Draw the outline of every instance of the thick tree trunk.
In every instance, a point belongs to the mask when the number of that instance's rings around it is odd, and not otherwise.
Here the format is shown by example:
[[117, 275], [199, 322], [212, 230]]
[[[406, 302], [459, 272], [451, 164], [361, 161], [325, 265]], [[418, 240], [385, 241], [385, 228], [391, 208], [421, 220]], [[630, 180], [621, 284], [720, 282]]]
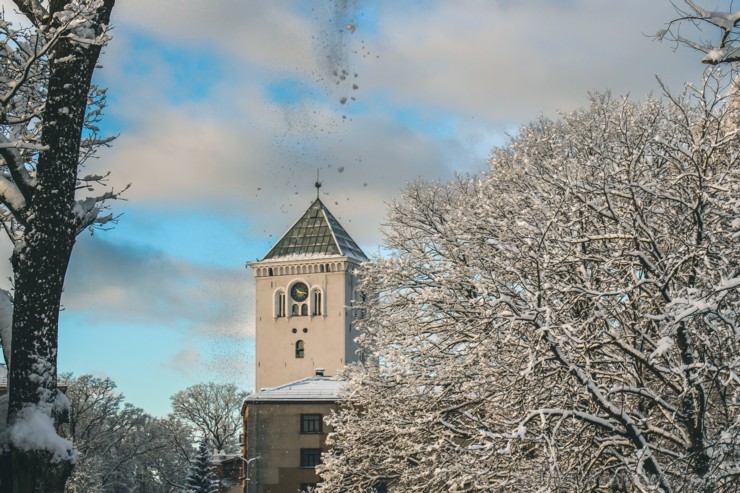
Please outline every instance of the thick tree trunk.
[[[48, 148], [40, 154], [37, 175], [38, 185], [30, 203], [24, 246], [15, 248], [12, 258], [15, 287], [12, 348], [9, 381], [8, 426], [22, 419], [25, 409], [49, 409], [57, 429], [66, 419], [66, 411], [54, 403], [57, 396], [57, 359], [59, 310], [65, 275], [79, 225], [74, 209], [81, 136], [91, 80], [102, 47], [62, 39], [50, 54], [48, 93], [43, 119], [44, 123], [42, 142]], [[58, 453], [18, 445], [11, 439], [10, 450], [3, 455], [0, 467], [0, 491], [50, 493], [63, 491], [66, 480], [73, 468], [73, 456], [60, 458]], [[114, 0], [106, 0], [99, 12], [97, 27], [108, 23]], [[53, 0], [49, 9], [51, 13], [62, 10], [65, 1]]]

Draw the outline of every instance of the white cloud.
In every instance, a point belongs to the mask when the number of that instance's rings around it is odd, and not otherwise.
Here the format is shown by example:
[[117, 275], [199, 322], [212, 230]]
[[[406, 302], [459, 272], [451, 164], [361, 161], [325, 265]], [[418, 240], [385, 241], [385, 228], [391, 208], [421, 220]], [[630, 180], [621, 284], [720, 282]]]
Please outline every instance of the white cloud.
[[[166, 0], [153, 3], [134, 0], [116, 7], [122, 36], [111, 43], [105, 70], [117, 102], [110, 112], [129, 126], [98, 164], [111, 171], [118, 186], [132, 182], [129, 201], [199, 203], [205, 208], [242, 213], [238, 208], [251, 211], [270, 225], [302, 211], [317, 169], [345, 167], [345, 175], [326, 173], [325, 191], [357, 201], [351, 218], [377, 229], [381, 215], [375, 212], [408, 181], [420, 176], [445, 179], [451, 169], [474, 170], [483, 168], [485, 148], [510, 130], [544, 112], [574, 108], [585, 103], [587, 90], [610, 88], [639, 96], [656, 88], [654, 73], [663, 72], [670, 82], [701, 73], [701, 68], [690, 55], [675, 56], [670, 47], [653, 42], [643, 34], [656, 31], [673, 13], [670, 4], [574, 0], [566, 2], [519, 2], [470, 0], [459, 2], [381, 2], [378, 6], [377, 32], [368, 32], [360, 21], [354, 35], [341, 30], [336, 12], [328, 6], [346, 5], [345, 16], [355, 15], [358, 2], [329, 2], [312, 10], [300, 2], [246, 2], [237, 0], [178, 2]], [[184, 82], [168, 71], [166, 58], [137, 61], [131, 31], [133, 26], [174, 46], [194, 46], [226, 61], [221, 80], [210, 81], [203, 99], [193, 102], [171, 101], [171, 94]], [[358, 71], [359, 91], [347, 91], [347, 84], [318, 91], [316, 98], [297, 105], [274, 105], [268, 101], [264, 88], [287, 70], [310, 84], [323, 77], [325, 82], [332, 65], [321, 65], [327, 59]], [[394, 105], [420, 113], [419, 119], [430, 127], [438, 124], [422, 108], [438, 108], [453, 124], [449, 134], [441, 136], [432, 128], [417, 128], [394, 115]], [[338, 98], [347, 95], [357, 95], [358, 101], [339, 106]], [[149, 67], [140, 73], [130, 70], [131, 65]], [[372, 215], [359, 215], [358, 209], [372, 209]]]
[[201, 355], [195, 348], [183, 348], [173, 355], [174, 356], [162, 366], [184, 376], [190, 377], [197, 373], [198, 373], [198, 366], [200, 363]]
[[[270, 107], [246, 90], [249, 96], [232, 101], [243, 109], [239, 116], [218, 117], [219, 108], [185, 106], [180, 108], [161, 106], [139, 113], [136, 125], [124, 133], [93, 167], [94, 171], [112, 171], [111, 182], [117, 188], [133, 183], [125, 197], [134, 203], [157, 207], [172, 203], [201, 208], [217, 215], [247, 215], [267, 234], [280, 235], [310, 203], [317, 169], [322, 168], [323, 198], [335, 213], [365, 226], [357, 240], [366, 243], [378, 243], [378, 227], [384, 215], [382, 204], [392, 198], [406, 183], [419, 177], [449, 177], [456, 161], [470, 165], [469, 151], [452, 141], [439, 141], [420, 131], [396, 121], [380, 108], [374, 108], [350, 122], [327, 106], [315, 105]], [[481, 168], [484, 160], [478, 155], [478, 164]]]
[[540, 0], [525, 2], [471, 1], [430, 3], [423, 9], [411, 11], [405, 3], [384, 3], [381, 9], [380, 34], [372, 50], [382, 55], [380, 60], [366, 63], [361, 72], [367, 84], [392, 92], [398, 101], [444, 107], [470, 115], [483, 116], [493, 122], [525, 122], [541, 112], [551, 113], [556, 109], [572, 109], [583, 104], [586, 91], [611, 88], [618, 93], [630, 92], [638, 97], [656, 89], [654, 74], [661, 73], [672, 83], [679, 83], [687, 77], [698, 78], [703, 70], [694, 54], [684, 52], [675, 54], [668, 45], [657, 43], [645, 35], [658, 31], [675, 14], [670, 2], [645, 2], [641, 0], [614, 2], [579, 0], [556, 2]]
[[310, 18], [296, 12], [298, 4], [294, 2], [267, 2], [256, 0], [158, 0], [154, 2], [147, 0], [129, 0], [117, 4], [112, 21], [123, 29], [135, 30], [159, 38], [162, 42], [210, 49], [215, 53], [234, 60], [249, 59], [258, 64], [282, 70], [291, 71], [298, 67], [317, 66], [317, 57]]

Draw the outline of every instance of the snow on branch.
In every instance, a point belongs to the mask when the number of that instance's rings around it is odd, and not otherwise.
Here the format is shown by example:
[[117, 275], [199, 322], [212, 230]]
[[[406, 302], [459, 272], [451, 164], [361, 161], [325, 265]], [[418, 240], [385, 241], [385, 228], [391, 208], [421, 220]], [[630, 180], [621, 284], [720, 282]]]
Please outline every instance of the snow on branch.
[[389, 209], [384, 247], [391, 253], [364, 268], [362, 288], [374, 302], [357, 324], [360, 348], [370, 357], [347, 371], [349, 401], [328, 420], [334, 431], [327, 438], [343, 452], [325, 457], [319, 491], [372, 490], [381, 477], [390, 491], [706, 491], [734, 493], [733, 476], [726, 476], [740, 464], [740, 355], [740, 271], [740, 199], [738, 108], [710, 70], [702, 85], [642, 102], [593, 94], [587, 107], [553, 120], [544, 117], [522, 128], [506, 146], [492, 151], [488, 171], [479, 177], [461, 177], [448, 183], [413, 183]]
[[48, 12], [41, 2], [40, 0], [14, 0], [14, 2], [21, 12], [25, 14], [28, 19], [37, 27], [44, 23], [48, 16]]
[[[91, 227], [101, 228], [110, 223], [115, 222], [116, 218], [111, 214], [101, 216], [100, 213], [105, 207], [106, 201], [120, 199], [122, 194], [126, 192], [130, 186], [130, 184], [119, 191], [109, 191], [97, 196], [84, 198], [76, 201], [72, 211], [76, 215], [78, 227], [77, 228], [79, 232]], [[89, 176], [79, 180], [86, 183], [96, 182], [100, 183], [104, 177], [93, 176]]]
[[26, 207], [26, 200], [15, 183], [3, 175], [0, 175], [0, 201], [7, 206], [14, 212], [19, 212]]
[[26, 142], [19, 140], [12, 141], [4, 135], [0, 133], [0, 155], [3, 159], [10, 170], [10, 174], [17, 183], [19, 189], [26, 199], [29, 194], [29, 189], [34, 187], [36, 183], [29, 172], [26, 161], [19, 150], [24, 150], [36, 152], [46, 151], [49, 147], [36, 142]]
[[[740, 10], [729, 12], [710, 11], [703, 8], [691, 0], [683, 0], [688, 9], [675, 8], [679, 16], [669, 22], [667, 28], [658, 32], [654, 37], [660, 41], [667, 40], [672, 41], [679, 45], [683, 45], [705, 54], [701, 62], [712, 65], [734, 63], [740, 61], [740, 46], [738, 46], [738, 28], [740, 24]], [[680, 32], [681, 24], [690, 23], [700, 31], [703, 24], [712, 26], [720, 30], [720, 39], [716, 42], [699, 41], [683, 36]]]
[[521, 421], [520, 426], [525, 426], [534, 419], [537, 418], [544, 422], [545, 418], [551, 416], [559, 416], [567, 418], [574, 418], [582, 420], [611, 432], [618, 432], [618, 427], [616, 426], [607, 419], [594, 414], [579, 411], [558, 409], [539, 409], [533, 411]]

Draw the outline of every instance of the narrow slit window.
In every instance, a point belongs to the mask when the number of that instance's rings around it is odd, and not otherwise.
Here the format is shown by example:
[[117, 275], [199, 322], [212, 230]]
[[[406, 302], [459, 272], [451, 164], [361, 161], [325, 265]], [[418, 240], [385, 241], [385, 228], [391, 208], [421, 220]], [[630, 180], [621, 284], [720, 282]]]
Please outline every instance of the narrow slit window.
[[313, 311], [313, 316], [322, 315], [322, 306], [322, 292], [319, 290], [314, 290], [312, 299]]
[[286, 317], [286, 296], [284, 291], [278, 291], [275, 296], [275, 317]]

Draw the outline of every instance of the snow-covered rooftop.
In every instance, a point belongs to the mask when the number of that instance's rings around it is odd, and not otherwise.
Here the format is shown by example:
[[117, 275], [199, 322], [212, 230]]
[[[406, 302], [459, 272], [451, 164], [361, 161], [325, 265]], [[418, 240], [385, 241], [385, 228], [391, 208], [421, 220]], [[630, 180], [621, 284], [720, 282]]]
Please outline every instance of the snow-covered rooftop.
[[328, 210], [318, 197], [298, 221], [289, 229], [264, 257], [262, 261], [292, 258], [313, 258], [339, 255], [352, 258], [361, 261], [368, 261], [367, 257], [356, 243]]
[[246, 402], [279, 401], [334, 401], [338, 400], [340, 392], [348, 382], [333, 377], [316, 375], [311, 377], [285, 384], [277, 387], [265, 388], [258, 392], [251, 395], [246, 398]]

